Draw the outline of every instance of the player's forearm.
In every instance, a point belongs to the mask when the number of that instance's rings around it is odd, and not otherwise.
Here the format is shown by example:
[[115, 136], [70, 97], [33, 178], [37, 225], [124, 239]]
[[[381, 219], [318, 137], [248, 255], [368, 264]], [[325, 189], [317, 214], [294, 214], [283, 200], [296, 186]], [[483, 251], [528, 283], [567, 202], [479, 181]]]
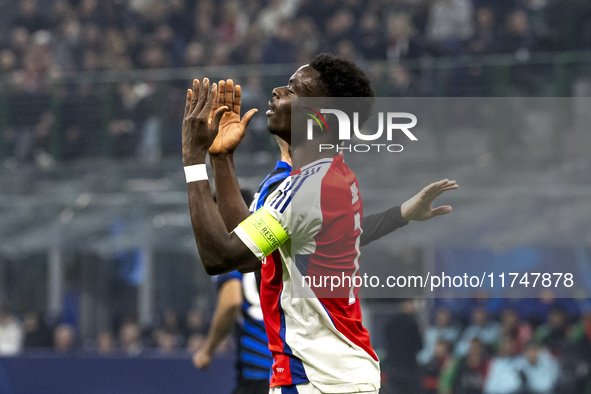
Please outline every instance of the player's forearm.
[[211, 162], [214, 168], [215, 175], [216, 195], [218, 208], [228, 231], [232, 230], [246, 218], [251, 214], [242, 196], [237, 178], [235, 172], [233, 157], [231, 154], [227, 155], [219, 155], [211, 156]]
[[401, 213], [401, 206], [395, 206], [395, 207], [380, 213], [367, 216], [363, 218], [362, 225], [363, 233], [362, 231], [360, 242], [361, 246], [364, 246], [398, 229], [407, 225], [408, 221], [404, 220]]
[[210, 328], [205, 343], [205, 348], [208, 354], [212, 355], [220, 344], [231, 332], [236, 322], [237, 316], [240, 310], [241, 300], [241, 285], [239, 279], [233, 279], [223, 285], [218, 298], [218, 302]]
[[254, 255], [250, 252], [237, 236], [228, 232], [216, 205], [213, 200], [208, 180], [188, 183], [189, 208], [194, 235], [203, 266], [208, 274], [215, 275], [243, 268], [245, 266], [253, 263], [253, 259], [258, 261]]

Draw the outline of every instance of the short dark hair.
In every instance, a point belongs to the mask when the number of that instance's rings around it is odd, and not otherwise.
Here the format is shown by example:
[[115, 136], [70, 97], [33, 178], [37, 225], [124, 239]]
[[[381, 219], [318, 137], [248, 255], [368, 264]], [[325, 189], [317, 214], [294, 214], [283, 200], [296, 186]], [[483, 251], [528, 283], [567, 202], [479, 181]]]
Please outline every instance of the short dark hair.
[[369, 99], [360, 101], [359, 106], [360, 122], [363, 123], [369, 118], [373, 105], [375, 93], [371, 85], [371, 82], [363, 70], [351, 61], [343, 57], [328, 53], [321, 53], [316, 56], [309, 66], [319, 72], [320, 76], [317, 80], [321, 88], [328, 97], [363, 97]]

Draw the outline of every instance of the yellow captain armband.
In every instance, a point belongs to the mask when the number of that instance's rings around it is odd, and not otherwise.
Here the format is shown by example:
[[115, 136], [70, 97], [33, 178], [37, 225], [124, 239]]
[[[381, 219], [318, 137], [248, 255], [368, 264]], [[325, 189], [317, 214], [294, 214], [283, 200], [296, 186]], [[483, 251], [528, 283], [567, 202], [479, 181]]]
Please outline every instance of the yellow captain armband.
[[287, 240], [289, 237], [283, 228], [275, 218], [263, 207], [257, 211], [242, 222], [238, 226], [254, 243], [260, 250], [264, 256], [268, 256]]

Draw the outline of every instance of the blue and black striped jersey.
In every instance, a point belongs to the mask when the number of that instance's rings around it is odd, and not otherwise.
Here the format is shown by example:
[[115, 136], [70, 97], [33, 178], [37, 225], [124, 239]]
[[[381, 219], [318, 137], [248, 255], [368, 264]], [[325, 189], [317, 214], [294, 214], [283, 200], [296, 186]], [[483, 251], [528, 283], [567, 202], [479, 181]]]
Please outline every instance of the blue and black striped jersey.
[[[237, 336], [237, 375], [239, 382], [245, 380], [269, 380], [273, 359], [268, 347], [268, 341], [263, 320], [263, 316], [260, 304], [259, 288], [255, 273], [241, 274], [237, 270], [229, 273], [217, 276], [216, 280], [218, 289], [226, 282], [233, 279], [241, 280], [243, 293], [242, 318], [238, 323]], [[274, 170], [261, 182], [250, 207], [251, 213], [262, 207], [266, 199], [283, 181], [290, 174], [291, 166], [286, 162], [278, 161]]]

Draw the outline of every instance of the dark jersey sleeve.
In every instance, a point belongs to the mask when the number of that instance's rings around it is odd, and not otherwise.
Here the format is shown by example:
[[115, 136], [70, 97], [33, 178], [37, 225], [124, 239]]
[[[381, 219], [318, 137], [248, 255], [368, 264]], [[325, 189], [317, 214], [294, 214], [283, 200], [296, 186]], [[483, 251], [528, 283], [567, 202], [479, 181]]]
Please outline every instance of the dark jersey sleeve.
[[361, 235], [360, 244], [364, 246], [396, 230], [407, 225], [408, 221], [403, 220], [401, 213], [401, 206], [395, 206], [395, 207], [380, 213], [363, 217], [362, 226], [363, 231]]

